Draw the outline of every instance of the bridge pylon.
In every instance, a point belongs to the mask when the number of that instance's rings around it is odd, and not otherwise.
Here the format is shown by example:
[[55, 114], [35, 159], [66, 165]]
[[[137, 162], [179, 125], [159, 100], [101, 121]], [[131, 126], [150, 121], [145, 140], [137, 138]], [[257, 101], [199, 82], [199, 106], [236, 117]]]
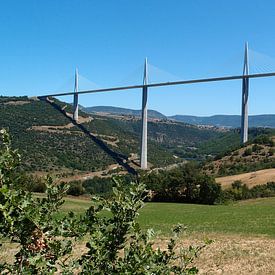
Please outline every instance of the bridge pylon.
[[143, 82], [142, 95], [142, 124], [141, 143], [140, 163], [141, 170], [142, 169], [144, 170], [147, 169], [147, 107], [148, 87], [147, 88], [148, 81], [148, 75], [147, 58], [145, 59], [144, 70]]
[[[248, 140], [248, 105], [249, 85], [249, 78], [247, 77], [248, 78], [243, 78], [242, 83], [242, 105], [241, 124], [241, 143], [243, 144], [247, 142]], [[248, 75], [249, 75], [249, 69], [248, 44], [246, 41], [245, 48], [244, 61], [243, 72], [243, 76]]]
[[75, 80], [74, 93], [73, 110], [73, 118], [77, 123], [78, 119], [78, 108], [79, 110], [78, 101], [78, 70], [76, 67], [75, 74]]

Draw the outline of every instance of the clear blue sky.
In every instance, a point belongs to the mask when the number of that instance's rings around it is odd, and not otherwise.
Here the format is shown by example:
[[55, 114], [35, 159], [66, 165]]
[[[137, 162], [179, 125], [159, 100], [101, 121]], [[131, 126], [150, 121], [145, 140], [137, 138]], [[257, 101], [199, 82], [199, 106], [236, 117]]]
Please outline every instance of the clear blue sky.
[[[214, 0], [171, 1], [151, 0], [118, 0], [114, 1], [70, 0], [40, 0], [8, 1], [0, 0], [1, 15], [0, 20], [0, 95], [37, 95], [51, 92], [72, 90], [74, 69], [78, 67], [80, 74], [101, 87], [111, 86], [119, 84], [137, 84], [142, 81], [142, 65], [145, 57], [148, 57], [149, 63], [182, 79], [229, 74], [241, 74], [244, 44], [247, 40], [250, 47], [254, 50], [275, 58], [275, 2], [271, 0], [232, 0], [228, 1]], [[160, 111], [167, 115], [178, 114], [206, 115], [219, 114], [240, 114], [241, 81], [211, 84], [205, 84], [173, 88], [151, 89], [149, 97], [149, 107]], [[250, 103], [249, 110], [250, 114], [275, 113], [275, 79], [251, 80]], [[86, 106], [109, 105], [140, 109], [141, 91], [131, 91], [106, 94], [81, 96], [80, 103]], [[173, 80], [169, 75], [152, 69], [150, 73], [150, 81], [160, 81]], [[94, 88], [88, 82], [80, 81], [80, 88]], [[265, 68], [270, 59], [259, 58], [262, 64], [256, 64]], [[65, 100], [71, 101], [70, 97]]]

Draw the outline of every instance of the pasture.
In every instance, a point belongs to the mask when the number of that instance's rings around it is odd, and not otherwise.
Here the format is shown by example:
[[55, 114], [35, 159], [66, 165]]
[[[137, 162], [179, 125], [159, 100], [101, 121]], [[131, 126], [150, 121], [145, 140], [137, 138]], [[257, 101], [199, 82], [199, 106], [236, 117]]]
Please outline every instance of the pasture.
[[[275, 238], [275, 198], [261, 198], [259, 199], [247, 200], [228, 205], [199, 205], [191, 204], [169, 203], [146, 203], [144, 207], [140, 212], [139, 220], [141, 227], [145, 229], [152, 228], [159, 233], [160, 236], [166, 236], [170, 235], [170, 228], [179, 223], [185, 225], [190, 233], [202, 233], [235, 234], [249, 236], [263, 236]], [[66, 198], [65, 204], [62, 207], [62, 212], [75, 211], [73, 212], [81, 213], [89, 207], [91, 201], [72, 198]]]
[[[179, 243], [187, 248], [190, 244], [194, 245], [202, 243], [207, 238], [214, 241], [204, 249], [195, 263], [200, 270], [199, 274], [274, 274], [275, 266], [275, 198], [263, 198], [244, 201], [229, 205], [216, 205], [212, 206], [206, 205], [182, 204], [174, 203], [146, 203], [144, 207], [140, 212], [139, 221], [142, 228], [152, 228], [159, 233], [156, 239], [156, 246], [164, 248], [170, 235], [170, 228], [179, 223], [186, 225], [188, 228], [186, 234], [183, 235]], [[84, 212], [90, 205], [90, 201], [86, 199], [67, 197], [61, 211], [61, 215], [70, 211], [80, 214]], [[18, 250], [18, 246], [5, 243], [0, 249], [0, 263], [13, 260], [11, 256]], [[79, 250], [85, 249], [85, 239], [81, 243], [77, 244], [74, 253], [78, 253]]]

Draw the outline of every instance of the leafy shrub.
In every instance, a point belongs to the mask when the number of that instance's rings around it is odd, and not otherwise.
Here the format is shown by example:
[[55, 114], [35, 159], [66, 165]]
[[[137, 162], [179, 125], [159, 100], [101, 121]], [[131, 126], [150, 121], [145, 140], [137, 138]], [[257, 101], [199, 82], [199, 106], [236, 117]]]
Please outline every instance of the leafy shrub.
[[275, 182], [269, 182], [266, 184], [253, 186], [253, 187], [249, 189], [246, 184], [244, 184], [240, 181], [235, 181], [234, 183], [233, 181], [231, 188], [227, 189], [222, 192], [222, 201], [233, 200], [231, 201], [238, 200], [243, 200], [253, 198], [268, 197], [275, 196]]
[[254, 144], [252, 147], [252, 152], [256, 152], [256, 153], [261, 151], [264, 147], [257, 144]]
[[265, 134], [263, 134], [258, 136], [254, 139], [254, 143], [259, 144], [261, 144], [266, 145], [271, 147], [274, 146], [274, 143], [271, 137]]
[[192, 163], [189, 163], [181, 167], [167, 171], [163, 171], [153, 172], [143, 176], [142, 181], [146, 184], [147, 188], [151, 190], [152, 195], [151, 197], [151, 201], [170, 201], [174, 202], [195, 203], [213, 204], [219, 197], [221, 190], [220, 185], [215, 182], [214, 178], [201, 173], [199, 167]]
[[81, 182], [71, 182], [67, 191], [67, 193], [68, 195], [77, 196], [83, 195], [85, 192], [85, 188], [83, 187]]
[[213, 204], [218, 201], [222, 191], [221, 189], [221, 185], [209, 180], [205, 180], [201, 182], [200, 181], [200, 186], [199, 197], [200, 203], [205, 204]]
[[243, 154], [244, 157], [249, 156], [252, 154], [252, 149], [251, 148], [247, 148], [247, 150], [246, 148]]
[[[131, 183], [126, 186], [119, 180], [115, 180], [113, 191], [114, 195], [111, 199], [93, 198], [91, 207], [81, 216], [70, 213], [60, 218], [59, 211], [60, 207], [64, 202], [63, 198], [69, 188], [63, 185], [55, 185], [49, 176], [46, 182], [46, 198], [34, 198], [30, 192], [23, 189], [21, 184], [17, 184], [17, 175], [15, 169], [20, 161], [20, 157], [16, 150], [11, 150], [9, 137], [6, 131], [1, 131], [4, 145], [0, 152], [0, 245], [3, 239], [19, 245], [17, 254], [13, 255], [14, 263], [0, 263], [0, 274], [51, 274], [55, 273], [74, 274], [76, 270], [80, 274], [195, 274], [199, 270], [192, 264], [198, 253], [205, 245], [195, 247], [191, 246], [186, 249], [177, 245], [176, 237], [171, 239], [166, 250], [154, 249], [152, 238], [154, 234], [152, 230], [142, 232], [136, 220], [139, 210], [143, 205], [145, 190], [144, 184]], [[87, 241], [86, 245], [87, 251], [80, 251], [76, 257], [70, 257], [75, 242], [84, 237]], [[182, 231], [182, 226], [178, 226], [172, 231], [177, 235]], [[107, 210], [112, 215], [106, 215]]]

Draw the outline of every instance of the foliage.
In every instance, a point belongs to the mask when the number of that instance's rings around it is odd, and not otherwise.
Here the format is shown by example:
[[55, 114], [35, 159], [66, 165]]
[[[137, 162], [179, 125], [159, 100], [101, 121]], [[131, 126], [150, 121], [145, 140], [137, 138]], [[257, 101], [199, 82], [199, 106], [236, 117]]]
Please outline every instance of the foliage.
[[15, 169], [19, 163], [20, 158], [16, 150], [12, 150], [10, 146], [10, 141], [7, 132], [1, 131], [4, 146], [0, 155], [0, 236], [20, 245], [19, 250], [16, 254], [14, 264], [2, 263], [0, 269], [2, 273], [21, 274], [30, 274], [47, 272], [51, 273], [57, 270], [55, 266], [58, 259], [65, 254], [71, 251], [71, 241], [68, 239], [61, 239], [56, 237], [69, 237], [74, 236], [73, 227], [66, 228], [70, 223], [71, 218], [58, 221], [54, 218], [54, 215], [62, 203], [62, 197], [66, 191], [64, 187], [54, 185], [49, 177], [47, 181], [47, 187], [46, 198], [40, 199], [33, 198], [30, 192], [24, 190], [17, 183], [16, 178], [18, 175]]
[[[96, 171], [105, 169], [115, 161], [107, 154], [91, 138], [86, 135], [76, 126], [69, 128], [61, 128], [71, 121], [61, 113], [45, 102], [25, 97], [20, 98], [2, 97], [0, 101], [0, 125], [10, 129], [15, 147], [20, 149], [22, 156], [22, 164], [25, 171], [33, 172], [38, 171], [53, 172], [65, 175], [68, 170], [75, 169], [74, 173], [81, 171]], [[156, 167], [164, 166], [178, 162], [182, 158], [201, 160], [208, 155], [215, 155], [234, 144], [234, 146], [239, 145], [239, 137], [237, 131], [229, 131], [225, 133], [210, 129], [203, 129], [183, 123], [168, 121], [148, 121], [148, 161]], [[138, 152], [141, 127], [140, 120], [136, 118], [114, 119], [116, 118], [92, 115], [93, 121], [81, 125], [105, 143], [110, 149], [127, 158], [130, 154]], [[72, 112], [71, 105], [54, 99], [55, 103], [67, 112]], [[6, 104], [15, 101], [25, 102], [25, 104]], [[38, 127], [48, 125], [48, 131]], [[80, 110], [81, 117], [89, 116]], [[209, 141], [209, 144], [204, 144]]]
[[143, 176], [142, 181], [146, 184], [148, 189], [151, 190], [151, 201], [167, 201], [178, 202], [193, 203], [214, 204], [217, 199], [218, 201], [219, 194], [221, 193], [221, 189], [220, 185], [215, 182], [214, 178], [201, 173], [199, 168], [196, 164], [192, 163], [188, 163], [181, 167], [166, 171], [165, 170], [161, 171], [153, 172]]
[[222, 197], [224, 201], [231, 200], [242, 200], [256, 198], [270, 197], [275, 196], [275, 182], [269, 182], [265, 184], [261, 185], [256, 185], [251, 188], [248, 188], [247, 185], [242, 183], [243, 182], [239, 180], [232, 183], [231, 188], [227, 189], [223, 191]]
[[[20, 158], [16, 150], [11, 150], [8, 132], [2, 131], [4, 145], [0, 155], [0, 242], [4, 239], [19, 244], [19, 251], [14, 255], [15, 259], [13, 263], [0, 263], [0, 274], [52, 274], [56, 272], [66, 274], [73, 274], [76, 269], [79, 274], [195, 274], [198, 270], [193, 264], [193, 260], [204, 246], [184, 248], [178, 248], [175, 237], [171, 239], [166, 250], [155, 249], [152, 239], [153, 231], [142, 232], [136, 220], [139, 210], [143, 205], [143, 201], [145, 197], [145, 189], [143, 184], [132, 183], [126, 186], [119, 180], [115, 180], [114, 193], [112, 199], [94, 198], [92, 206], [81, 216], [77, 216], [72, 213], [61, 217], [57, 213], [64, 202], [63, 198], [68, 188], [63, 185], [55, 185], [49, 176], [46, 182], [46, 198], [34, 198], [31, 193], [23, 189], [21, 184], [17, 185], [17, 178], [18, 174], [15, 169], [19, 163]], [[70, 257], [73, 247], [73, 242], [84, 236], [88, 239], [86, 251], [75, 257]], [[174, 230], [175, 236], [181, 232], [182, 226], [177, 226]], [[110, 214], [106, 216], [106, 210]]]
[[244, 157], [249, 156], [252, 154], [252, 148], [246, 148], [243, 154]]
[[67, 193], [68, 195], [79, 196], [84, 194], [85, 193], [85, 189], [82, 184], [83, 183], [79, 182], [75, 181], [76, 182], [70, 182], [69, 187], [67, 191]]
[[259, 144], [266, 145], [271, 147], [274, 146], [274, 143], [271, 137], [266, 134], [263, 134], [258, 136], [254, 139], [254, 143], [257, 144]]

